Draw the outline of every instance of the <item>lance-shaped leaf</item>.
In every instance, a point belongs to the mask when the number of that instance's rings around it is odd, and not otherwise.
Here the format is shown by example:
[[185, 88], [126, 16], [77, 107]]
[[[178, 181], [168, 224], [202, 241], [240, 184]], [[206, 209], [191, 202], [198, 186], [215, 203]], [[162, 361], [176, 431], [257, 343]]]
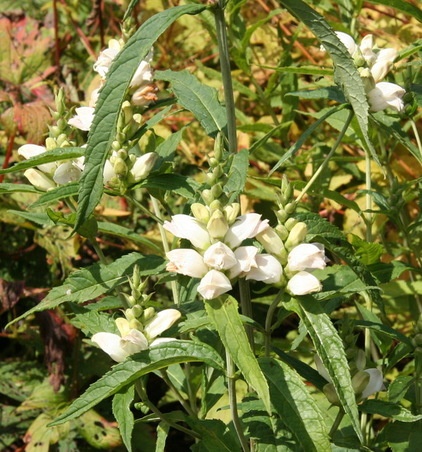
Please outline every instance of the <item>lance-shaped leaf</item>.
[[306, 300], [304, 297], [299, 305], [296, 299], [289, 303], [289, 308], [298, 314], [305, 326], [318, 354], [329, 374], [341, 404], [344, 410], [349, 416], [353, 427], [360, 441], [364, 440], [360, 426], [358, 411], [355, 395], [352, 386], [350, 371], [343, 343], [332, 323], [330, 319], [323, 311], [321, 306], [314, 300]]
[[334, 71], [336, 83], [341, 87], [347, 100], [351, 104], [357, 119], [362, 135], [364, 143], [367, 147], [373, 159], [381, 166], [377, 155], [368, 135], [368, 115], [369, 107], [366, 96], [363, 82], [351, 56], [344, 45], [337, 36], [334, 31], [322, 16], [301, 0], [279, 0], [279, 3], [286, 7], [289, 12], [300, 20], [314, 33], [331, 57], [335, 66], [335, 71]]
[[268, 412], [271, 412], [271, 408], [268, 384], [267, 383], [249, 343], [247, 335], [238, 310], [238, 303], [233, 297], [227, 296], [209, 300], [205, 304], [207, 313], [218, 332], [222, 342], [249, 385], [253, 387], [263, 402]]
[[225, 108], [218, 102], [217, 91], [213, 88], [202, 83], [193, 75], [186, 71], [175, 72], [167, 69], [167, 71], [157, 71], [155, 75], [156, 79], [170, 82], [170, 88], [177, 97], [177, 101], [182, 106], [193, 113], [205, 130], [208, 135], [215, 137], [217, 133], [225, 129], [227, 121]]
[[132, 446], [131, 442], [132, 438], [132, 433], [134, 425], [134, 416], [131, 410], [131, 405], [134, 399], [134, 386], [129, 386], [116, 393], [113, 398], [112, 407], [114, 416], [118, 422], [120, 434], [128, 452], [132, 452]]
[[88, 219], [101, 199], [103, 191], [103, 168], [116, 133], [116, 129], [121, 107], [131, 80], [139, 64], [146, 56], [157, 39], [172, 23], [184, 14], [197, 14], [206, 9], [205, 5], [190, 4], [168, 9], [153, 16], [144, 23], [131, 37], [113, 62], [108, 74], [107, 80], [101, 91], [96, 107], [95, 114], [88, 139], [86, 154], [85, 169], [81, 181], [79, 196], [79, 206], [76, 229]]
[[146, 256], [134, 252], [120, 258], [108, 265], [98, 263], [91, 266], [74, 272], [67, 278], [62, 286], [53, 288], [43, 300], [37, 305], [19, 317], [13, 320], [8, 326], [36, 312], [54, 308], [65, 302], [69, 302], [82, 303], [93, 299], [111, 290], [126, 281], [128, 276], [132, 274], [134, 266], [138, 265], [141, 276], [156, 274], [164, 268], [164, 262], [161, 257], [152, 255]]
[[78, 147], [69, 147], [65, 148], [57, 148], [38, 155], [25, 160], [18, 163], [9, 168], [4, 169], [0, 169], [0, 174], [12, 173], [13, 172], [20, 171], [37, 166], [42, 164], [65, 160], [70, 160], [75, 159], [84, 155], [85, 149]]
[[203, 362], [216, 369], [223, 370], [223, 363], [221, 358], [217, 352], [211, 347], [203, 343], [188, 341], [173, 341], [163, 343], [146, 350], [133, 355], [123, 362], [116, 365], [101, 378], [94, 383], [86, 390], [84, 394], [74, 401], [67, 410], [54, 421], [51, 425], [57, 425], [80, 416], [94, 406], [106, 398], [116, 393], [134, 382], [144, 375], [167, 367], [174, 364], [190, 362]]
[[272, 404], [286, 426], [292, 431], [303, 450], [318, 452], [331, 451], [331, 446], [327, 426], [324, 420], [324, 416], [299, 375], [285, 363], [271, 358], [263, 358], [259, 360], [262, 369], [269, 383]]

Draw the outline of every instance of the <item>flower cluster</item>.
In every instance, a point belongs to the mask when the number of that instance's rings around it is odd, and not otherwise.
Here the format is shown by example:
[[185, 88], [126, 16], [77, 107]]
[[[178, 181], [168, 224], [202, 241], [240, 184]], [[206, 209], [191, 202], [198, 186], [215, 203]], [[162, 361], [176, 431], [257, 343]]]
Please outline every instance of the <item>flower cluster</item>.
[[201, 279], [197, 290], [204, 299], [212, 299], [231, 290], [233, 281], [239, 278], [258, 281], [268, 284], [287, 285], [287, 291], [293, 295], [303, 295], [322, 290], [321, 282], [312, 274], [312, 270], [325, 268], [326, 264], [324, 248], [321, 244], [303, 244], [307, 229], [305, 224], [290, 218], [286, 225], [274, 229], [268, 224], [268, 220], [261, 220], [261, 215], [253, 212], [238, 216], [240, 206], [234, 203], [222, 208], [217, 200], [209, 205], [193, 204], [191, 208], [193, 216], [180, 214], [172, 217], [171, 221], [166, 221], [163, 226], [176, 237], [189, 240], [194, 248], [178, 248], [167, 253], [168, 263], [166, 270]]
[[[147, 177], [157, 161], [158, 155], [152, 152], [139, 156], [129, 152], [130, 148], [136, 143], [131, 143], [130, 138], [139, 127], [142, 119], [141, 115], [133, 112], [133, 107], [145, 107], [151, 102], [156, 100], [156, 86], [153, 82], [153, 71], [151, 66], [152, 56], [152, 50], [139, 65], [130, 83], [129, 94], [132, 100], [123, 102], [115, 141], [112, 144], [111, 154], [105, 165], [103, 174], [105, 185], [124, 192], [127, 186], [137, 183]], [[93, 68], [101, 77], [100, 87], [93, 92], [88, 106], [79, 107], [75, 109], [76, 114], [67, 120], [68, 115], [61, 93], [57, 99], [58, 109], [56, 113], [57, 126], [50, 127], [50, 135], [46, 141], [45, 146], [26, 144], [18, 149], [18, 154], [26, 159], [38, 156], [52, 149], [79, 145], [84, 148], [84, 142], [78, 143], [81, 137], [76, 136], [74, 140], [70, 140], [75, 128], [84, 132], [90, 131], [95, 113], [95, 106], [99, 92], [105, 81], [106, 76], [113, 61], [122, 48], [123, 41], [111, 40], [108, 48], [101, 52]], [[79, 180], [84, 169], [84, 157], [73, 160], [54, 162], [39, 165], [35, 168], [28, 169], [24, 174], [31, 184], [40, 190], [46, 191], [61, 185]]]
[[145, 294], [146, 282], [141, 282], [140, 277], [139, 268], [135, 267], [132, 278], [129, 282], [132, 290], [130, 295], [124, 294], [128, 305], [131, 306], [124, 311], [124, 317], [116, 318], [115, 323], [119, 334], [108, 332], [99, 332], [93, 335], [91, 340], [96, 344], [116, 362], [122, 362], [130, 355], [147, 349], [161, 343], [175, 340], [172, 338], [156, 338], [162, 333], [171, 327], [181, 317], [181, 313], [176, 309], [165, 309], [156, 313], [155, 308], [148, 306], [151, 296]]
[[359, 46], [350, 35], [342, 32], [335, 33], [353, 58], [363, 80], [371, 111], [380, 111], [390, 107], [399, 112], [403, 111], [404, 107], [403, 97], [405, 94], [405, 90], [397, 84], [382, 81], [392, 67], [397, 55], [397, 50], [392, 48], [377, 49], [375, 45], [373, 35], [369, 34], [362, 39]]
[[143, 312], [144, 324], [126, 312], [126, 317], [132, 317], [130, 321], [126, 318], [121, 317], [116, 319], [115, 322], [120, 334], [116, 334], [107, 332], [100, 332], [93, 335], [91, 339], [96, 344], [116, 362], [122, 362], [130, 355], [147, 349], [164, 342], [174, 340], [173, 338], [156, 338], [163, 332], [169, 328], [179, 319], [181, 315], [180, 311], [173, 309], [165, 309], [155, 314], [153, 308], [148, 308]]

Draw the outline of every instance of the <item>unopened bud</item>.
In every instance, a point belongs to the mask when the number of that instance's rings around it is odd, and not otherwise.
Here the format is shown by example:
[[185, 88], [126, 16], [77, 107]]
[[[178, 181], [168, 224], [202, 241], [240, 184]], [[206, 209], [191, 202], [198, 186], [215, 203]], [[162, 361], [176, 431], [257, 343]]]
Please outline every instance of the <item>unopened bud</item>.
[[113, 141], [111, 146], [114, 151], [118, 151], [121, 147], [121, 145], [119, 141], [115, 140]]
[[223, 189], [220, 183], [219, 183], [215, 185], [211, 188], [211, 192], [214, 200], [220, 197], [223, 192]]
[[282, 241], [286, 241], [289, 235], [289, 231], [288, 230], [284, 225], [285, 224], [278, 224], [275, 228], [279, 236]]
[[292, 228], [286, 241], [285, 244], [286, 249], [290, 250], [304, 241], [305, 238], [307, 233], [307, 227], [305, 223], [301, 222], [299, 222]]
[[145, 309], [143, 315], [143, 321], [146, 322], [152, 318], [155, 314], [155, 310], [153, 307], [149, 307]]
[[353, 376], [352, 381], [352, 387], [355, 393], [355, 394], [360, 395], [368, 385], [370, 379], [370, 375], [367, 372], [363, 371], [359, 371]]
[[284, 224], [288, 231], [291, 231], [293, 228], [298, 222], [298, 220], [294, 218], [288, 218]]
[[51, 137], [47, 137], [45, 143], [46, 150], [50, 150], [54, 149], [58, 147], [57, 143], [55, 139]]
[[120, 158], [116, 158], [115, 163], [114, 161], [114, 166], [113, 168], [115, 173], [118, 177], [122, 177], [126, 176], [128, 169], [126, 164], [124, 160]]
[[132, 176], [135, 183], [146, 178], [150, 173], [154, 166], [159, 156], [154, 152], [149, 152], [137, 158], [130, 172]]
[[333, 384], [332, 383], [328, 383], [323, 387], [323, 391], [327, 398], [329, 402], [333, 405], [337, 406], [341, 406], [341, 404]]
[[206, 189], [202, 191], [201, 195], [204, 201], [209, 206], [214, 199], [213, 195], [211, 191], [212, 190]]
[[229, 225], [233, 224], [238, 216], [240, 212], [240, 204], [238, 203], [233, 203], [223, 208], [227, 221]]
[[222, 239], [226, 234], [229, 228], [225, 216], [221, 210], [215, 210], [211, 216], [211, 217], [207, 224], [207, 229], [211, 238], [216, 239]]
[[210, 217], [210, 213], [207, 207], [200, 203], [193, 203], [191, 206], [191, 211], [194, 217], [201, 223], [205, 224], [209, 221]]
[[140, 305], [134, 305], [132, 308], [132, 312], [133, 316], [137, 319], [141, 317], [143, 313], [144, 310], [143, 309]]
[[141, 331], [143, 330], [143, 326], [141, 322], [140, 323], [137, 319], [133, 319], [129, 321], [130, 330], [131, 329], [136, 329]]

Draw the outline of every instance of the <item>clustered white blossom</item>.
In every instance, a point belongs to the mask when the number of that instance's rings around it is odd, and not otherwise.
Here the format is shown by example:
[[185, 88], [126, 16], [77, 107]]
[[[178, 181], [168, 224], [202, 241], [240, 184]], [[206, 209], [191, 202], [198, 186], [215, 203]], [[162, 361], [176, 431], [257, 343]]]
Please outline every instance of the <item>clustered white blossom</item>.
[[156, 338], [163, 332], [168, 329], [179, 319], [181, 315], [180, 311], [173, 309], [166, 309], [157, 313], [151, 308], [147, 308], [146, 313], [146, 320], [143, 324], [132, 316], [130, 319], [121, 317], [116, 319], [115, 322], [120, 334], [116, 334], [108, 332], [100, 332], [93, 335], [91, 339], [96, 344], [116, 362], [122, 362], [129, 356], [164, 342], [176, 340], [172, 338]]
[[[121, 147], [121, 142], [113, 143], [113, 150], [106, 162], [103, 173], [104, 184], [113, 187], [118, 187], [121, 180], [125, 180], [127, 184], [134, 184], [147, 177], [157, 161], [158, 155], [152, 152], [139, 156], [129, 153]], [[125, 101], [122, 106], [123, 127], [129, 128], [131, 124], [138, 128], [141, 115], [133, 114], [132, 105], [143, 107], [156, 100], [156, 87], [153, 81], [153, 71], [151, 64], [153, 54], [151, 50], [145, 60], [141, 61], [130, 83], [131, 102]], [[31, 184], [40, 190], [45, 191], [52, 189], [59, 185], [78, 181], [84, 169], [84, 156], [76, 159], [42, 164], [24, 171], [24, 174]], [[111, 39], [108, 48], [101, 52], [93, 67], [101, 78], [101, 86], [93, 92], [88, 106], [79, 107], [74, 110], [76, 114], [67, 121], [67, 125], [85, 132], [90, 130], [95, 115], [95, 104], [97, 100], [99, 90], [102, 86], [112, 62], [123, 47], [123, 42]], [[18, 154], [26, 159], [38, 156], [54, 148], [74, 146], [62, 132], [57, 139], [47, 138], [45, 147], [29, 143], [18, 148]]]
[[340, 32], [335, 33], [344, 45], [354, 60], [362, 77], [371, 111], [375, 112], [383, 110], [390, 107], [399, 112], [404, 110], [403, 96], [405, 95], [405, 90], [397, 84], [382, 81], [392, 67], [397, 55], [397, 50], [392, 48], [379, 49], [375, 46], [373, 35], [369, 34], [362, 39], [359, 46], [352, 37], [346, 33]]
[[[194, 248], [178, 248], [166, 253], [169, 262], [166, 270], [201, 279], [197, 291], [206, 300], [215, 298], [231, 290], [233, 282], [238, 278], [243, 277], [247, 280], [261, 281], [267, 284], [281, 284], [288, 278], [287, 289], [292, 295], [303, 295], [322, 290], [321, 282], [310, 272], [318, 268], [325, 268], [326, 264], [323, 245], [317, 244], [304, 244], [297, 246], [304, 238], [303, 232], [307, 230], [305, 224], [296, 222], [284, 244], [275, 229], [269, 226], [268, 220], [261, 220], [261, 214], [249, 213], [238, 216], [240, 208], [238, 204], [234, 203], [221, 209], [218, 205], [216, 209], [195, 203], [191, 208], [194, 216], [181, 214], [173, 216], [171, 220], [164, 223], [163, 227], [176, 237], [189, 240]], [[243, 242], [255, 239], [259, 245]], [[282, 264], [288, 257], [284, 272]]]

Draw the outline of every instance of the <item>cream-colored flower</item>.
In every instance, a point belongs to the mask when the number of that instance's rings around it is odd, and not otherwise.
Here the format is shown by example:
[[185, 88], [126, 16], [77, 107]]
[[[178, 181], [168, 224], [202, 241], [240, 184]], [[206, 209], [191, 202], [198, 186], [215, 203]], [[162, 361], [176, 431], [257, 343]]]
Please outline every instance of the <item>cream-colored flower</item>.
[[204, 299], [208, 300], [213, 299], [231, 290], [232, 288], [230, 281], [225, 274], [217, 270], [212, 269], [202, 278], [199, 285], [197, 290]]
[[206, 274], [208, 270], [208, 266], [204, 262], [203, 257], [196, 251], [192, 249], [181, 249], [172, 250], [166, 253], [166, 256], [169, 261], [166, 268], [168, 272], [169, 271], [197, 278], [202, 278]]
[[288, 282], [287, 286], [287, 290], [290, 294], [299, 296], [321, 291], [322, 287], [321, 282], [315, 276], [308, 272], [304, 271], [300, 271], [293, 276]]
[[380, 82], [376, 84], [375, 88], [367, 93], [368, 99], [370, 106], [370, 110], [375, 112], [383, 110], [390, 107], [394, 109], [398, 112], [404, 111], [404, 103], [402, 98], [405, 94], [405, 90], [397, 84], [386, 82]]

